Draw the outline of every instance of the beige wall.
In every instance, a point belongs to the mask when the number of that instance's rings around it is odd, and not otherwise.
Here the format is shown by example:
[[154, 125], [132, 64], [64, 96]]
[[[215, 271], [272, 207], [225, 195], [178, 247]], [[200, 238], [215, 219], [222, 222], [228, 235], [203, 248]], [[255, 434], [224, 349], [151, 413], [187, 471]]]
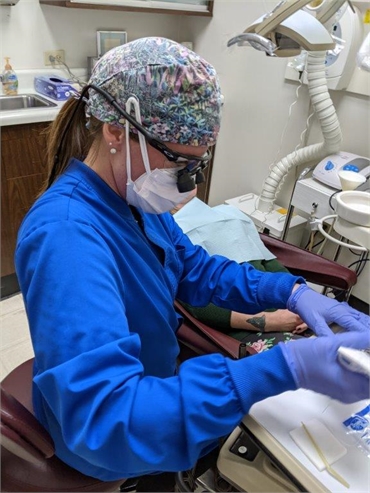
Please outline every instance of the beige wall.
[[66, 63], [71, 67], [86, 67], [86, 56], [96, 56], [96, 30], [105, 30], [128, 31], [128, 41], [146, 36], [165, 36], [177, 41], [181, 41], [181, 33], [182, 15], [172, 15], [114, 11], [94, 10], [64, 8], [46, 5], [40, 6], [38, 0], [20, 0], [14, 7], [0, 7], [0, 33], [1, 38], [0, 49], [1, 57], [9, 56], [14, 69], [44, 68], [44, 61], [43, 52], [56, 49], [65, 49]]

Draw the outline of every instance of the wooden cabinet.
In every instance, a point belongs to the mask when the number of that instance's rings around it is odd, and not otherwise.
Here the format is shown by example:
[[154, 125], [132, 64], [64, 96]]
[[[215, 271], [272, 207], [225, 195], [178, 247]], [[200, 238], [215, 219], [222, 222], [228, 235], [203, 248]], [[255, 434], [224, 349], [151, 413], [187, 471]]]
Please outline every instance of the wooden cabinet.
[[206, 16], [212, 16], [214, 0], [39, 0], [40, 4], [44, 4], [62, 7], [73, 8], [103, 10], [149, 12], [171, 14]]
[[3, 288], [4, 279], [15, 274], [14, 262], [14, 254], [18, 229], [24, 216], [34, 201], [43, 183], [47, 176], [47, 172], [45, 156], [46, 138], [43, 132], [49, 123], [35, 123], [1, 127], [1, 266], [2, 288]]

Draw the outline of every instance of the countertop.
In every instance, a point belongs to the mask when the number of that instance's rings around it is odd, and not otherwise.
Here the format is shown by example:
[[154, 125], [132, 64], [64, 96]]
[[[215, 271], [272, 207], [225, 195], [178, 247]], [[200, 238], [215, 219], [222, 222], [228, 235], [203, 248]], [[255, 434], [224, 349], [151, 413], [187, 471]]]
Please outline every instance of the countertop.
[[[57, 106], [49, 107], [41, 107], [29, 108], [11, 111], [4, 111], [0, 112], [0, 127], [4, 126], [43, 122], [53, 121], [56, 116], [65, 102], [59, 102], [46, 96], [41, 94], [42, 97], [49, 100]], [[53, 75], [58, 77], [69, 78], [68, 73], [62, 69], [55, 69], [51, 67], [47, 69], [33, 69], [16, 71], [19, 83], [18, 94], [35, 94], [36, 92], [33, 85], [34, 77], [37, 75]], [[71, 69], [71, 71], [79, 80], [84, 81], [86, 80], [86, 69]]]

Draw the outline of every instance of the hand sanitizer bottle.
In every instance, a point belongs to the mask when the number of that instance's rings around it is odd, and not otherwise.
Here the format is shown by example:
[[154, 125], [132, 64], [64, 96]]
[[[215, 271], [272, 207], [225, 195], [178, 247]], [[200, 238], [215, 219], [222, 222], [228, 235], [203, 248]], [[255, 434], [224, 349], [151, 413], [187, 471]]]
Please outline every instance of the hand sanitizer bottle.
[[5, 57], [6, 63], [1, 77], [3, 93], [5, 95], [17, 95], [18, 91], [18, 80], [17, 76], [12, 67], [9, 63], [9, 57]]

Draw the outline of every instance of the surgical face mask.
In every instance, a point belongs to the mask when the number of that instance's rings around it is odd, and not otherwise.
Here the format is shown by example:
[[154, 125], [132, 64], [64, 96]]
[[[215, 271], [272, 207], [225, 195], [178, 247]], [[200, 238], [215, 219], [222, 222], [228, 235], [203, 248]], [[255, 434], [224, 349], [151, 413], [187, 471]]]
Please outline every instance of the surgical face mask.
[[[127, 182], [126, 187], [126, 199], [129, 204], [142, 210], [148, 213], [158, 214], [170, 211], [173, 207], [194, 195], [194, 190], [180, 194], [177, 187], [177, 172], [186, 166], [151, 170], [147, 150], [145, 138], [139, 133], [139, 140], [142, 157], [146, 172], [133, 182], [131, 176], [131, 161], [129, 131], [129, 124], [126, 120], [126, 146], [127, 150], [126, 155]], [[137, 121], [141, 123], [139, 104], [136, 98], [130, 97], [126, 104], [126, 111], [130, 113], [130, 106], [133, 104]]]
[[182, 202], [194, 195], [194, 190], [180, 194], [177, 188], [177, 173], [178, 169], [169, 168], [157, 169], [145, 173], [134, 181], [128, 180], [126, 188], [126, 199], [128, 203], [143, 210], [145, 212], [158, 214], [169, 211]]

